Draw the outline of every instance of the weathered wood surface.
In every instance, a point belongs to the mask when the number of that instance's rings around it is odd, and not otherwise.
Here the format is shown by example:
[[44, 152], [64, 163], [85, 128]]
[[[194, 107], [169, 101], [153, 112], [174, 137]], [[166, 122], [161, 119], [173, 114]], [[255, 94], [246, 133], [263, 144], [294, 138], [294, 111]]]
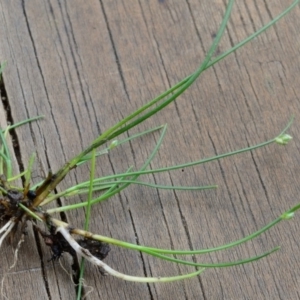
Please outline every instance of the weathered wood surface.
[[[158, 191], [144, 187], [135, 186], [93, 209], [92, 231], [131, 242], [167, 248], [195, 249], [216, 246], [242, 237], [266, 224], [299, 201], [299, 134], [300, 10], [298, 6], [292, 13], [258, 38], [205, 73], [192, 88], [161, 113], [140, 126], [140, 130], [159, 124], [169, 123], [167, 136], [160, 151], [150, 167], [166, 166], [211, 156], [261, 142], [278, 134], [293, 113], [297, 119], [289, 132], [295, 139], [286, 147], [272, 145], [263, 149], [191, 169], [145, 177], [145, 180], [177, 185], [218, 184], [219, 189], [202, 192], [182, 192]], [[68, 159], [81, 150], [100, 133], [132, 111], [193, 71], [202, 59], [211, 44], [225, 9], [225, 1], [133, 1], [16, 1], [2, 0], [0, 4], [0, 61], [9, 61], [3, 78], [11, 116], [14, 122], [38, 115], [45, 115], [46, 119], [16, 130], [20, 149], [19, 163], [26, 165], [32, 152], [37, 152], [35, 181], [46, 175], [49, 168], [56, 170]], [[282, 245], [281, 250], [269, 257], [253, 264], [226, 269], [207, 270], [199, 278], [166, 284], [136, 284], [102, 276], [95, 268], [87, 265], [85, 276], [86, 284], [95, 288], [88, 299], [299, 299], [300, 263], [299, 236], [300, 220], [297, 215], [293, 220], [283, 223], [258, 239], [234, 250], [205, 257], [197, 257], [197, 262], [226, 261], [256, 255], [276, 245]], [[4, 294], [10, 299], [75, 299], [75, 288], [68, 274], [56, 263], [47, 263], [50, 251], [31, 229], [20, 251], [17, 266], [7, 274], [4, 284]], [[291, 1], [237, 1], [228, 28], [217, 51], [222, 52], [260, 27], [281, 12]], [[189, 272], [192, 268], [167, 264], [140, 254], [117, 248], [113, 248], [106, 262], [120, 271], [134, 275], [163, 276]], [[117, 149], [98, 163], [98, 174], [111, 174], [124, 171], [131, 165], [140, 166], [153, 147], [159, 135], [153, 134]], [[60, 188], [88, 179], [88, 167], [82, 167], [67, 177]], [[4, 246], [1, 250], [1, 279], [14, 260], [11, 248]], [[66, 215], [69, 222], [77, 226], [83, 226], [83, 211], [74, 211]], [[6, 124], [7, 116], [1, 103], [1, 125]], [[66, 269], [70, 270], [66, 254], [63, 262]]]

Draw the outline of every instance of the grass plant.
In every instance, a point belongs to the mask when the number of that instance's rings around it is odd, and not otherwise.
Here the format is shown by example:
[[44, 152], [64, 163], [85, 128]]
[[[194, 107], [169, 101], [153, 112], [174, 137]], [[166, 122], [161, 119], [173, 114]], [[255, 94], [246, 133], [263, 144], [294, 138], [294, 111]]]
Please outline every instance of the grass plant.
[[[300, 203], [282, 214], [278, 218], [259, 230], [239, 240], [215, 248], [194, 250], [176, 250], [155, 248], [131, 243], [89, 232], [90, 213], [93, 206], [109, 199], [132, 184], [144, 185], [152, 188], [167, 189], [203, 190], [217, 186], [166, 186], [147, 183], [139, 180], [142, 175], [163, 172], [169, 172], [173, 170], [190, 167], [250, 151], [272, 144], [286, 145], [292, 138], [286, 133], [293, 120], [275, 137], [262, 143], [206, 159], [152, 170], [147, 167], [158, 152], [167, 130], [167, 125], [154, 128], [121, 140], [121, 135], [149, 118], [177, 99], [180, 95], [192, 85], [203, 72], [259, 35], [288, 13], [298, 4], [299, 0], [294, 2], [278, 16], [269, 23], [221, 55], [213, 56], [226, 27], [234, 1], [230, 0], [221, 24], [213, 42], [203, 61], [196, 71], [169, 89], [117, 123], [99, 136], [85, 149], [65, 164], [55, 173], [49, 173], [46, 179], [35, 185], [31, 185], [31, 172], [34, 161], [34, 154], [31, 158], [26, 169], [20, 174], [14, 174], [8, 145], [9, 131], [17, 127], [39, 119], [40, 117], [29, 119], [0, 130], [0, 194], [0, 219], [2, 223], [0, 230], [0, 248], [6, 237], [14, 235], [18, 223], [23, 228], [28, 224], [32, 224], [41, 234], [46, 244], [50, 246], [53, 254], [52, 259], [58, 259], [64, 251], [82, 257], [81, 264], [80, 279], [84, 277], [84, 265], [86, 260], [99, 267], [106, 273], [124, 280], [139, 282], [167, 282], [189, 278], [199, 275], [207, 268], [213, 268], [228, 267], [251, 262], [269, 255], [280, 248], [278, 247], [256, 256], [231, 262], [209, 263], [196, 263], [192, 260], [178, 259], [180, 255], [190, 256], [201, 255], [234, 247], [259, 236], [280, 222], [291, 218], [300, 207]], [[187, 274], [168, 277], [138, 277], [120, 273], [109, 266], [103, 261], [109, 250], [108, 244], [142, 252], [173, 263], [189, 265], [197, 270]], [[148, 158], [139, 170], [134, 170], [130, 167], [122, 173], [95, 178], [96, 157], [105, 155], [120, 145], [154, 131], [160, 131], [160, 138]], [[88, 180], [70, 187], [56, 194], [55, 189], [67, 174], [84, 163], [89, 163], [91, 172]], [[53, 217], [53, 213], [65, 212], [86, 207], [86, 221], [83, 229], [73, 227], [69, 224]], [[49, 208], [46, 206], [61, 197], [65, 197], [67, 204], [61, 207]], [[80, 194], [87, 194], [87, 201], [75, 203], [68, 199]], [[15, 186], [13, 181], [23, 178], [23, 186]], [[82, 280], [79, 279], [78, 300], [82, 293]], [[49, 232], [43, 232], [41, 228], [45, 223]], [[77, 235], [82, 238], [75, 240], [73, 235]], [[3, 63], [0, 68], [1, 73], [4, 68]], [[93, 196], [96, 191], [98, 196]], [[24, 239], [23, 233], [21, 239]]]

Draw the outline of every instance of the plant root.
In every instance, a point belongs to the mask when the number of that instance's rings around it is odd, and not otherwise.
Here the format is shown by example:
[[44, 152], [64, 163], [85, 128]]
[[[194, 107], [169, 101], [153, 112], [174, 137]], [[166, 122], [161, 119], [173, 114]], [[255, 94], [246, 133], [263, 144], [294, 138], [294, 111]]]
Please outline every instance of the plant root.
[[85, 283], [85, 279], [83, 278], [81, 278], [79, 283], [77, 284], [74, 282], [72, 272], [68, 272], [64, 266], [63, 267], [62, 263], [60, 259], [59, 262], [60, 266], [65, 273], [70, 277], [70, 281], [73, 283], [74, 287], [80, 286], [78, 285], [81, 284], [85, 289], [87, 288], [90, 290], [87, 292], [85, 292], [84, 297], [83, 295], [82, 300], [86, 299], [89, 294], [93, 292], [94, 288], [93, 287], [86, 284]]
[[16, 219], [12, 218], [1, 228], [0, 233], [0, 234], [3, 233], [0, 239], [0, 249], [1, 247], [3, 242], [6, 236], [11, 232], [15, 225], [15, 220]]
[[5, 279], [11, 270], [16, 266], [18, 259], [18, 253], [21, 247], [21, 244], [24, 242], [25, 238], [25, 234], [22, 234], [21, 238], [20, 239], [14, 252], [14, 258], [13, 263], [9, 268], [8, 270], [4, 275], [1, 281], [1, 289], [0, 293], [3, 298], [8, 299], [4, 293], [4, 283]]
[[[65, 226], [59, 226], [56, 228], [56, 232], [61, 234], [78, 255], [84, 258], [89, 261], [93, 264], [101, 268], [108, 274], [127, 281], [141, 282], [145, 283], [164, 282], [168, 282], [172, 281], [179, 280], [186, 278], [186, 275], [177, 276], [171, 277], [141, 277], [133, 276], [118, 272], [105, 263], [101, 260], [95, 256], [87, 249], [80, 246], [78, 242], [74, 239], [70, 233], [68, 228]], [[196, 272], [190, 274], [190, 277], [196, 276], [201, 273], [205, 269], [201, 269]]]

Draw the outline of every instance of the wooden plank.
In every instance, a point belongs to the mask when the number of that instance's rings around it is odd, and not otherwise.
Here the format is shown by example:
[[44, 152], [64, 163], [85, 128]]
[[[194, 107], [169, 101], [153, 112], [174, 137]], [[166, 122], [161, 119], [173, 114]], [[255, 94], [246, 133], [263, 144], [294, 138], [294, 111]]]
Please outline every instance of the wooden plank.
[[[91, 231], [131, 242], [166, 248], [194, 249], [216, 246], [239, 238], [261, 227], [298, 202], [298, 120], [300, 90], [297, 78], [299, 73], [300, 11], [298, 6], [289, 16], [248, 45], [204, 73], [201, 79], [174, 104], [139, 127], [139, 131], [160, 124], [168, 123], [168, 134], [151, 168], [181, 163], [222, 153], [263, 141], [276, 135], [284, 126], [293, 113], [297, 118], [290, 132], [296, 139], [286, 147], [273, 146], [199, 167], [145, 177], [146, 180], [163, 184], [185, 185], [218, 184], [219, 189], [202, 192], [169, 192], [135, 186], [93, 209]], [[0, 6], [0, 61], [9, 61], [4, 76], [4, 84], [14, 122], [38, 115], [46, 115], [45, 120], [22, 127], [16, 131], [20, 146], [22, 163], [26, 166], [32, 152], [36, 151], [35, 182], [45, 177], [50, 167], [54, 171], [82, 149], [100, 133], [129, 113], [192, 72], [201, 61], [212, 42], [225, 9], [222, 1], [103, 1], [71, 1], [1, 1]], [[283, 245], [281, 251], [259, 262], [229, 269], [209, 270], [199, 277], [181, 282], [148, 285], [124, 282], [110, 277], [102, 277], [94, 267], [87, 265], [85, 279], [87, 285], [94, 287], [89, 299], [299, 299], [298, 284], [300, 278], [298, 233], [300, 224], [296, 218], [279, 226], [266, 235], [235, 250], [195, 259], [206, 262], [226, 261], [256, 255], [278, 244]], [[15, 299], [17, 285], [20, 297], [47, 299], [75, 299], [75, 286], [59, 264], [46, 262], [51, 253], [29, 228], [29, 234], [19, 254], [18, 264], [4, 282], [4, 293], [10, 299]], [[235, 4], [228, 29], [217, 51], [223, 52], [280, 13], [287, 4], [278, 0], [269, 4], [251, 1]], [[167, 264], [140, 254], [113, 247], [106, 262], [118, 270], [132, 275], [163, 276], [189, 272], [191, 268]], [[98, 163], [97, 174], [102, 175], [123, 172], [131, 165], [140, 166], [154, 147], [159, 135], [155, 133], [116, 149]], [[88, 178], [88, 166], [83, 166], [66, 178], [58, 189], [62, 189]], [[72, 211], [65, 216], [74, 226], [84, 226], [84, 211]], [[12, 258], [10, 247], [5, 246], [5, 260], [1, 259], [1, 274], [5, 273]], [[64, 265], [69, 273], [68, 258], [65, 254]], [[77, 202], [86, 198], [82, 197], [72, 200]]]

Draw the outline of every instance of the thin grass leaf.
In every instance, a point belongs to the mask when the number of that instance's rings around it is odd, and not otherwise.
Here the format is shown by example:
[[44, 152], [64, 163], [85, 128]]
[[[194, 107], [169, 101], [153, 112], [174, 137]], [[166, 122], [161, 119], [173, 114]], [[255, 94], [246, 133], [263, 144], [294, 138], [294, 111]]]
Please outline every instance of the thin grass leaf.
[[245, 259], [231, 262], [213, 263], [195, 263], [190, 261], [178, 259], [163, 255], [159, 254], [155, 252], [145, 250], [141, 252], [143, 252], [155, 257], [168, 261], [180, 264], [198, 267], [211, 268], [219, 268], [230, 267], [249, 263], [254, 261], [259, 260], [271, 254], [280, 249], [280, 247], [276, 247], [271, 250], [259, 255]]
[[[118, 183], [120, 184], [127, 183], [145, 186], [157, 189], [174, 190], [189, 190], [187, 191], [195, 190], [199, 190], [212, 189], [217, 188], [217, 185], [201, 186], [173, 186], [154, 184], [149, 183], [135, 180], [119, 180]], [[96, 190], [104, 189], [108, 187], [115, 183], [115, 181], [111, 182], [109, 182], [99, 183], [93, 187], [97, 189]], [[127, 174], [130, 175], [130, 174], [131, 173]]]
[[[91, 210], [92, 204], [91, 206], [91, 201], [93, 194], [93, 184], [95, 173], [96, 156], [96, 152], [94, 148], [92, 152], [92, 153], [90, 169], [90, 182], [88, 196], [88, 201], [84, 227], [85, 230], [88, 230], [91, 216]], [[79, 282], [77, 294], [77, 299], [80, 300], [82, 295], [82, 285], [84, 272], [85, 264], [85, 260], [84, 256], [81, 260], [80, 267]]]
[[[188, 88], [191, 86], [204, 70], [211, 58], [217, 47], [225, 29], [231, 12], [234, 0], [230, 0], [227, 6], [225, 14], [214, 41], [203, 61], [198, 69], [179, 87], [176, 90], [171, 88], [173, 93], [173, 95], [165, 100], [159, 104], [157, 103], [162, 99], [160, 96], [154, 99], [143, 106], [108, 130], [92, 142], [92, 147], [97, 147], [101, 145], [104, 140], [110, 140], [116, 137], [134, 127], [147, 119], [161, 110], [176, 99], [180, 95]], [[152, 110], [146, 113], [134, 121], [128, 124], [127, 123], [135, 118], [152, 106], [156, 106]]]
[[[5, 60], [4, 62], [0, 64], [0, 76], [2, 74], [4, 69], [6, 66], [7, 62]], [[1, 76], [0, 79], [1, 80], [2, 80]]]
[[35, 116], [37, 117], [33, 117], [16, 123], [8, 126], [6, 129], [2, 130], [3, 133], [11, 130], [24, 125], [31, 122], [39, 120], [45, 117], [43, 116]]
[[31, 210], [21, 203], [19, 203], [19, 207], [23, 209], [26, 213], [34, 219], [40, 221], [40, 222], [44, 222], [42, 218], [37, 214], [35, 213]]
[[[165, 126], [163, 125], [160, 126], [146, 130], [142, 132], [132, 135], [124, 139], [120, 140], [113, 141], [114, 145], [111, 144], [110, 146], [96, 153], [96, 157], [100, 156], [104, 154], [108, 154], [110, 150], [116, 147], [133, 140], [137, 138], [141, 137], [147, 134], [152, 133], [161, 129]], [[91, 154], [86, 154], [77, 164], [77, 166], [79, 166], [84, 163], [91, 159]]]
[[[92, 151], [91, 150], [100, 146], [140, 123], [144, 121], [151, 116], [156, 113], [174, 100], [178, 95], [178, 90], [170, 97], [165, 100], [161, 103], [157, 104], [163, 95], [170, 93], [167, 90], [167, 92], [154, 99], [140, 109], [126, 117], [121, 121], [106, 131], [92, 142], [88, 147], [62, 167], [55, 175], [55, 179], [49, 180], [41, 193], [34, 200], [33, 206], [36, 207], [43, 202], [48, 195], [66, 175], [70, 170], [74, 168], [81, 159]], [[176, 86], [182, 93], [201, 73], [204, 69], [203, 67], [207, 67], [209, 61], [208, 57], [213, 55], [213, 50], [217, 47], [219, 38], [224, 30], [229, 17], [229, 13], [234, 1], [230, 1], [226, 10], [225, 16], [219, 29], [215, 40], [211, 48], [203, 63], [193, 75], [186, 80], [183, 81]], [[280, 18], [290, 11], [288, 9], [273, 21], [270, 22], [257, 33], [252, 35], [251, 38], [253, 38], [273, 24]], [[143, 115], [136, 120], [131, 122], [129, 125], [124, 125], [147, 109], [153, 105], [156, 107], [151, 111]], [[288, 8], [292, 8], [295, 4], [295, 2]], [[246, 39], [248, 43], [251, 39]], [[175, 89], [171, 88], [174, 93]], [[233, 49], [232, 52], [238, 48]]]
[[32, 169], [35, 159], [36, 156], [35, 153], [33, 153], [30, 158], [27, 169], [25, 173], [25, 179], [24, 186], [28, 188], [30, 184]]
[[[100, 196], [96, 198], [91, 201], [92, 205], [94, 205], [98, 203], [106, 200], [114, 195], [118, 193], [130, 185], [132, 183], [126, 183], [122, 184], [116, 184], [114, 189], [110, 189], [106, 192]], [[158, 151], [160, 147], [167, 130], [167, 125], [164, 125], [161, 134], [157, 143], [151, 154], [142, 166], [139, 171], [145, 170], [149, 165], [155, 156]], [[87, 202], [81, 202], [83, 203], [79, 203], [52, 209], [47, 210], [47, 213], [51, 214], [52, 213], [56, 212], [60, 212], [68, 210], [75, 209], [83, 207], [87, 205]], [[139, 174], [135, 174], [134, 176], [131, 176], [131, 181], [135, 181], [139, 176]], [[131, 172], [127, 173], [123, 173], [123, 179], [127, 177], [133, 173]]]
[[[173, 170], [185, 168], [190, 167], [197, 165], [207, 163], [216, 160], [254, 150], [259, 148], [264, 147], [275, 142], [278, 143], [278, 138], [283, 136], [289, 128], [293, 121], [293, 117], [291, 119], [282, 131], [274, 138], [262, 143], [234, 151], [222, 154], [216, 156], [201, 160], [177, 165], [158, 169], [144, 170], [146, 168], [142, 168], [138, 171], [127, 173], [123, 173], [112, 175], [107, 176], [100, 178], [94, 179], [94, 189], [101, 190], [101, 186], [99, 189], [100, 182], [104, 181], [103, 185], [107, 184], [107, 180], [111, 179], [124, 178], [128, 176], [138, 176], [146, 174], [152, 174], [162, 172], [168, 172]], [[120, 180], [119, 184], [125, 183], [119, 189], [112, 192], [108, 192], [104, 195], [102, 195], [97, 198], [92, 200], [93, 205], [97, 203], [105, 200], [117, 193], [126, 187], [125, 182], [128, 184], [137, 184], [166, 189], [191, 190], [213, 188], [218, 187], [215, 185], [211, 186], [195, 187], [173, 187], [154, 185], [137, 181], [137, 177], [130, 180]], [[53, 209], [48, 210], [48, 213], [59, 212], [66, 211], [72, 209], [76, 209], [87, 206], [87, 202], [80, 202], [82, 203], [60, 207], [57, 211]], [[89, 182], [85, 182], [70, 188], [70, 191], [77, 188], [84, 188], [85, 190]], [[43, 205], [52, 201], [58, 197], [54, 196], [43, 202]], [[75, 193], [70, 192], [70, 195], [74, 195]], [[64, 195], [62, 191], [60, 196]], [[102, 187], [106, 189], [106, 186]], [[81, 192], [75, 192], [79, 194]]]
[[192, 255], [205, 254], [232, 248], [239, 245], [247, 242], [259, 236], [265, 232], [269, 230], [280, 222], [289, 219], [293, 216], [296, 211], [300, 209], [300, 203], [291, 209], [282, 214], [282, 215], [265, 226], [251, 234], [250, 234], [245, 237], [238, 240], [221, 246], [210, 248], [205, 249], [189, 250], [180, 250], [164, 249], [138, 245], [115, 239], [101, 235], [96, 234], [88, 233], [77, 228], [73, 230], [73, 232], [80, 235], [87, 236], [96, 240], [101, 241], [113, 245], [137, 251], [144, 252], [148, 251], [161, 254], [178, 255]]
[[3, 159], [3, 169], [5, 169], [6, 173], [6, 178], [10, 178], [12, 175], [12, 163], [10, 155], [10, 151], [9, 151], [7, 143], [5, 138], [4, 135], [0, 129], [0, 138], [2, 145], [0, 153], [0, 155]]

